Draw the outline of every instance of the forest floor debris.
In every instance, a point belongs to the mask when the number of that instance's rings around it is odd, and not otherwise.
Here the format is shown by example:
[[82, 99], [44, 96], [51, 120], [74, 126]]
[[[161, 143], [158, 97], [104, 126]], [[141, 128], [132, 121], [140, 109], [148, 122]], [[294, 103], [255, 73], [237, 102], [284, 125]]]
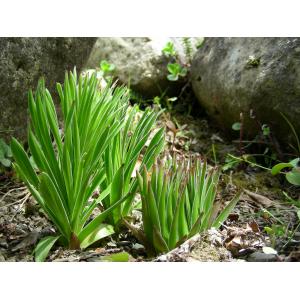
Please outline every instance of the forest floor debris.
[[[299, 221], [297, 217], [295, 207], [287, 202], [282, 192], [284, 190], [297, 197], [298, 190], [288, 190], [278, 179], [267, 172], [249, 166], [242, 170], [237, 169], [227, 171], [222, 175], [218, 197], [225, 202], [231, 199], [238, 189], [244, 189], [244, 193], [236, 207], [220, 230], [213, 229], [205, 233], [194, 237], [169, 253], [155, 258], [147, 257], [144, 247], [127, 231], [122, 232], [119, 236], [108, 237], [95, 246], [83, 251], [66, 250], [58, 246], [50, 254], [46, 261], [178, 261], [232, 261], [236, 260], [251, 261], [300, 261], [300, 234], [299, 229], [295, 230]], [[47, 235], [55, 234], [55, 230], [31, 196], [26, 188], [13, 177], [13, 172], [1, 174], [0, 181], [0, 261], [34, 261], [34, 248], [39, 239]], [[166, 126], [166, 146], [165, 155], [171, 156], [175, 153], [186, 157], [197, 155], [208, 158], [209, 163], [213, 165], [222, 165], [225, 161], [226, 154], [236, 152], [236, 147], [225, 139], [220, 132], [210, 126], [206, 119], [196, 119], [192, 117], [178, 114], [173, 116], [165, 112], [157, 123], [157, 127]], [[135, 226], [141, 226], [141, 214], [137, 207], [133, 215]], [[262, 249], [266, 246], [276, 249], [277, 254], [265, 254]], [[268, 234], [265, 228], [270, 228]]]

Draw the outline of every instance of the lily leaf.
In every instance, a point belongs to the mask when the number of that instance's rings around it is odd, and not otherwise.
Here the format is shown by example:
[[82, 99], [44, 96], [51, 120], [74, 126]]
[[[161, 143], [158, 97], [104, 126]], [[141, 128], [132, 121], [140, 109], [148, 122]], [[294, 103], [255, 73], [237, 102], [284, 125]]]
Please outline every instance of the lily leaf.
[[126, 252], [119, 252], [121, 253], [116, 253], [109, 255], [107, 255], [101, 258], [100, 261], [105, 262], [128, 262], [130, 257], [130, 255]]
[[242, 192], [238, 192], [234, 197], [227, 205], [219, 215], [213, 223], [212, 227], [219, 228], [221, 225], [227, 218], [239, 200]]
[[84, 249], [91, 245], [97, 241], [108, 236], [113, 234], [114, 232], [114, 230], [112, 226], [107, 224], [102, 224], [98, 227], [92, 232], [82, 241], [80, 245], [81, 249]]
[[35, 250], [35, 261], [38, 262], [44, 262], [44, 261], [48, 255], [49, 252], [55, 243], [60, 237], [61, 236], [49, 236], [40, 240], [40, 241], [36, 247]]

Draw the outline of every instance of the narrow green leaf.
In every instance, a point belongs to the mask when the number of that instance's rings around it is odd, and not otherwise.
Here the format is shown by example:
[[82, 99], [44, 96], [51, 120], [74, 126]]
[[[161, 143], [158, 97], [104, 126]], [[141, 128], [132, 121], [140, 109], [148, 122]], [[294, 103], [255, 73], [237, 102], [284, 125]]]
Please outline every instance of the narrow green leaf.
[[59, 236], [49, 236], [40, 240], [40, 241], [36, 247], [35, 250], [35, 261], [38, 262], [43, 262], [46, 258], [48, 256], [49, 252], [54, 245], [56, 241], [61, 237]]
[[236, 205], [239, 200], [242, 193], [243, 192], [238, 192], [234, 197], [227, 205], [222, 211], [213, 223], [212, 227], [219, 228], [224, 221], [225, 221]]
[[153, 244], [155, 248], [158, 253], [164, 253], [169, 251], [169, 250], [168, 246], [166, 242], [162, 236], [160, 231], [159, 230], [156, 226], [154, 226], [153, 231]]
[[100, 224], [94, 231], [90, 232], [80, 244], [81, 249], [84, 249], [91, 245], [97, 241], [114, 233], [114, 230], [112, 226], [107, 224]]
[[25, 180], [34, 186], [38, 186], [39, 182], [39, 180], [33, 168], [32, 167], [28, 157], [26, 153], [20, 143], [14, 138], [13, 138], [11, 143], [11, 147], [13, 155], [17, 165], [18, 165], [24, 175], [23, 180]]
[[92, 232], [94, 232], [98, 226], [100, 226], [111, 212], [117, 207], [123, 203], [127, 198], [131, 196], [131, 194], [127, 194], [126, 196], [119, 200], [97, 216], [91, 222], [86, 225], [80, 233], [78, 237], [81, 242]]
[[128, 262], [130, 258], [130, 255], [126, 252], [119, 252], [121, 253], [116, 253], [104, 256], [100, 258], [100, 261], [105, 262]]

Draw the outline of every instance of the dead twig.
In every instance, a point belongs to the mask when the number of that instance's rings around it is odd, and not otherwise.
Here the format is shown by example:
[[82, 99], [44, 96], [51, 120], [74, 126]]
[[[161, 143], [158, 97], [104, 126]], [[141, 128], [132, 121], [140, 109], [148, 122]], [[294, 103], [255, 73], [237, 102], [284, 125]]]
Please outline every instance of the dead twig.
[[20, 201], [23, 200], [22, 202], [16, 211], [16, 212], [12, 217], [10, 221], [11, 222], [13, 221], [16, 215], [20, 212], [22, 207], [29, 198], [30, 197], [30, 193], [27, 193], [26, 196], [21, 199], [20, 200]]
[[8, 191], [1, 197], [0, 202], [1, 202], [8, 196], [13, 192], [16, 191], [25, 190], [28, 188], [24, 187], [17, 187], [19, 188], [14, 188]]

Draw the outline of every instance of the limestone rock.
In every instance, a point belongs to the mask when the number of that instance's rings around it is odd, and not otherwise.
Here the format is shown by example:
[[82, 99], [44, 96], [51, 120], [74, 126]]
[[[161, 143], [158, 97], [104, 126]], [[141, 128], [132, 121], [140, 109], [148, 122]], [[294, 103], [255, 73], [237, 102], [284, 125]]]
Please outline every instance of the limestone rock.
[[75, 65], [79, 71], [88, 57], [92, 48], [96, 38], [0, 38], [0, 133], [0, 137], [8, 137], [15, 136], [25, 140], [27, 129], [27, 93], [30, 88], [35, 89], [39, 78], [43, 75], [46, 80], [46, 84], [52, 93], [55, 89], [55, 83], [63, 81], [65, 70], [72, 70]]
[[[300, 38], [206, 38], [204, 44], [197, 52], [192, 63], [191, 72], [193, 89], [200, 103], [204, 107], [211, 118], [223, 129], [229, 133], [233, 133], [231, 127], [233, 123], [239, 121], [240, 112], [243, 112], [245, 123], [245, 133], [253, 137], [258, 133], [260, 125], [265, 123], [271, 126], [276, 138], [295, 144], [295, 140], [289, 128], [280, 113], [284, 114], [294, 126], [297, 132], [300, 132]], [[256, 121], [249, 116], [252, 109], [252, 116], [256, 115]]]

